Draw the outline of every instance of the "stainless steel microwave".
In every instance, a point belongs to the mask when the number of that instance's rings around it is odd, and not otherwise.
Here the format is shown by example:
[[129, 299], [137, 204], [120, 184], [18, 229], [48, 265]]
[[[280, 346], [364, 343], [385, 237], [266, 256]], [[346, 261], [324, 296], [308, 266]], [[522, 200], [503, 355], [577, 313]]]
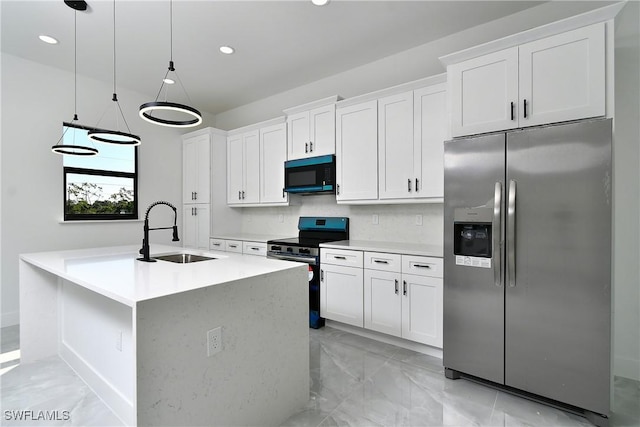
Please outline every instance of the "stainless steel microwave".
[[292, 160], [285, 162], [285, 191], [291, 193], [300, 193], [304, 194], [315, 193], [335, 193], [336, 168], [334, 155], [325, 155], [316, 157]]

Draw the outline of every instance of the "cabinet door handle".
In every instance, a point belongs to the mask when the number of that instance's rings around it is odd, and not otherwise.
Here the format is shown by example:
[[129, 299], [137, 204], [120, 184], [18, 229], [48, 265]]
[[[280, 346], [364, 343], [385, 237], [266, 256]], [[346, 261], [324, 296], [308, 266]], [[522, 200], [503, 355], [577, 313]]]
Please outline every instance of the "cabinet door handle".
[[337, 195], [340, 195], [340, 185], [338, 184], [336, 185]]
[[309, 143], [310, 151], [311, 152], [313, 152], [313, 142], [310, 141]]
[[197, 192], [194, 192], [194, 200], [197, 200]]
[[285, 190], [283, 187], [282, 192], [282, 198], [285, 198], [286, 196]]
[[388, 261], [384, 260], [380, 260], [377, 259], [373, 260], [375, 263], [384, 264], [388, 264]]
[[412, 191], [411, 186], [411, 179], [408, 179], [408, 192], [411, 192]]
[[527, 118], [527, 101], [528, 100], [524, 99], [524, 118]]
[[406, 296], [407, 294], [407, 283], [405, 279], [403, 282], [403, 295]]
[[399, 293], [399, 283], [397, 279], [395, 279], [395, 294], [398, 295]]
[[514, 119], [515, 121], [514, 110], [514, 102], [511, 102], [510, 105], [510, 112], [512, 122]]
[[242, 198], [244, 201], [245, 197], [245, 191], [242, 191]]
[[197, 207], [195, 207], [193, 208], [194, 212], [194, 216], [197, 216]]
[[320, 271], [320, 281], [323, 282], [324, 280], [324, 273], [322, 269]]
[[415, 191], [418, 192], [419, 190], [419, 179], [417, 178], [415, 178]]
[[305, 144], [305, 153], [308, 153], [308, 145], [310, 144], [306, 143]]
[[238, 191], [238, 200], [242, 199], [241, 198], [241, 191]]

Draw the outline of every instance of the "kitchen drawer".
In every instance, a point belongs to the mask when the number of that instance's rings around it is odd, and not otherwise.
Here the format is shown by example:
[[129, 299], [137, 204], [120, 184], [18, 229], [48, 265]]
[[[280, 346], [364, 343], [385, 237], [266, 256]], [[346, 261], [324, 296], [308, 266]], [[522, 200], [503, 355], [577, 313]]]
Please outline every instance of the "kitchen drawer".
[[443, 276], [443, 262], [442, 258], [427, 257], [419, 256], [402, 255], [402, 274], [411, 274], [423, 276], [437, 277], [442, 278]]
[[329, 264], [363, 268], [363, 251], [358, 251], [337, 249], [325, 248], [321, 248], [320, 253], [320, 260], [321, 264]]
[[243, 244], [243, 251], [242, 249], [243, 254], [255, 255], [260, 256], [266, 256], [267, 248], [266, 243], [246, 241]]
[[401, 254], [396, 254], [373, 252], [364, 252], [364, 268], [367, 269], [401, 273]]
[[226, 247], [226, 251], [229, 252], [242, 253], [243, 249], [243, 242], [241, 241], [231, 240], [227, 240], [225, 241]]
[[219, 239], [210, 239], [209, 249], [211, 250], [224, 251], [226, 250], [226, 245], [225, 240]]

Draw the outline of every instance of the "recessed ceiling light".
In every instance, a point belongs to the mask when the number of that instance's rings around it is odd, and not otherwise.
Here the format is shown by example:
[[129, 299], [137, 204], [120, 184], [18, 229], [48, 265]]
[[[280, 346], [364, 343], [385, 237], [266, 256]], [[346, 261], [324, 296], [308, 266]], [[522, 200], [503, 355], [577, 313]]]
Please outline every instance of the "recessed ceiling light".
[[219, 49], [221, 53], [226, 54], [232, 54], [236, 51], [235, 50], [233, 47], [229, 46], [221, 46]]
[[319, 6], [324, 6], [328, 4], [330, 0], [311, 0], [314, 5]]
[[58, 44], [58, 40], [50, 36], [46, 35], [39, 35], [39, 39], [44, 42], [48, 44]]
[[164, 83], [169, 84], [173, 84], [176, 82], [172, 79], [168, 78], [164, 78], [163, 81]]

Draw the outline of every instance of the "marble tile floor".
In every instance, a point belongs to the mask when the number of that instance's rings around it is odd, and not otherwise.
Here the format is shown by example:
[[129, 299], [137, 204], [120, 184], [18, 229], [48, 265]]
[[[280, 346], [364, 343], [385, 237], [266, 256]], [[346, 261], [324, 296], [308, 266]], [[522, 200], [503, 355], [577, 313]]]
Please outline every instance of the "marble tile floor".
[[[446, 380], [439, 359], [328, 327], [318, 330], [310, 330], [310, 400], [304, 408], [284, 422], [284, 426], [555, 426], [592, 426], [584, 418], [533, 402], [465, 380]], [[69, 367], [56, 356], [45, 360], [22, 365], [13, 365], [0, 376], [0, 426], [59, 426], [118, 426], [123, 425]], [[640, 426], [640, 383], [616, 377], [614, 392], [614, 404], [610, 426]], [[14, 409], [38, 411], [69, 411], [69, 420], [19, 422], [7, 419], [5, 411]], [[1, 329], [0, 353], [7, 354], [19, 348], [18, 327], [10, 327]]]

